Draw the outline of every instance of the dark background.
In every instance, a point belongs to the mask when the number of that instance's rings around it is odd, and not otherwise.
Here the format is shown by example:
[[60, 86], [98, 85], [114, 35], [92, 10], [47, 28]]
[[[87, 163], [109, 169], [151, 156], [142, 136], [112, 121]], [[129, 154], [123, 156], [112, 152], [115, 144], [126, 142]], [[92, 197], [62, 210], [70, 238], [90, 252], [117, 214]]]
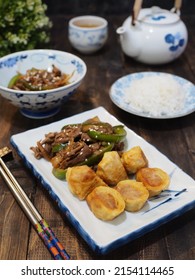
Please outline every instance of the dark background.
[[[127, 14], [131, 12], [135, 0], [43, 0], [43, 3], [47, 4], [48, 8], [47, 13], [49, 15], [61, 14], [68, 15], [94, 14], [95, 15], [114, 15]], [[174, 5], [174, 0], [143, 0], [143, 7], [147, 7], [158, 6], [162, 8], [171, 9]], [[181, 13], [186, 15], [189, 14], [195, 14], [195, 0], [183, 0], [182, 4]]]

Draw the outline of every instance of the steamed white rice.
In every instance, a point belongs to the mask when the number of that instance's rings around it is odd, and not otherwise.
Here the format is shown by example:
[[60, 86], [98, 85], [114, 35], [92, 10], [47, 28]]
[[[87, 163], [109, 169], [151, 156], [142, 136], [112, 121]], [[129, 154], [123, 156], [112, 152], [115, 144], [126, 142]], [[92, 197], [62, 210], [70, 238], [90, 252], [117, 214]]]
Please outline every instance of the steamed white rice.
[[160, 76], [147, 76], [137, 80], [132, 81], [129, 87], [125, 91], [125, 102], [129, 104], [131, 108], [138, 112], [144, 112], [144, 113], [152, 116], [157, 117], [169, 114], [170, 115], [177, 113], [183, 109], [184, 105], [185, 97], [182, 88], [179, 83], [170, 76], [162, 75]]

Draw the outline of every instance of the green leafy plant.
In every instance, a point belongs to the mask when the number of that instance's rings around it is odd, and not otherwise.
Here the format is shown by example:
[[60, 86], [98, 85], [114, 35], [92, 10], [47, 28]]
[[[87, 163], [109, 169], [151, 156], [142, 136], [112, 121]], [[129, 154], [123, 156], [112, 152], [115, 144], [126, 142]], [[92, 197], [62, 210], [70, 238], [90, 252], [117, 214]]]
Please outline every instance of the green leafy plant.
[[32, 49], [43, 45], [49, 42], [49, 29], [51, 28], [52, 24], [50, 20], [46, 15], [47, 5], [40, 0], [0, 0], [0, 57], [10, 53], [27, 49]]

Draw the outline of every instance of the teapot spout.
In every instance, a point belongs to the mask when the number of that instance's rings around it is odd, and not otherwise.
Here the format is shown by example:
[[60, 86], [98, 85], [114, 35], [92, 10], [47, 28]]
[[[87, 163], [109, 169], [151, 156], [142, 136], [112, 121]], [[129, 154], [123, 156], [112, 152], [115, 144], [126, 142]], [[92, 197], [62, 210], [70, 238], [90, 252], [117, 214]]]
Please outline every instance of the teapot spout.
[[120, 42], [122, 50], [127, 56], [134, 57], [134, 58], [138, 56], [140, 52], [140, 34], [139, 30], [136, 30], [136, 27], [133, 26], [128, 28], [126, 26], [122, 26], [118, 28], [117, 28], [116, 32], [119, 36], [120, 34]]
[[116, 31], [117, 34], [120, 35], [124, 34], [126, 31], [124, 27], [122, 26], [120, 27], [118, 27]]

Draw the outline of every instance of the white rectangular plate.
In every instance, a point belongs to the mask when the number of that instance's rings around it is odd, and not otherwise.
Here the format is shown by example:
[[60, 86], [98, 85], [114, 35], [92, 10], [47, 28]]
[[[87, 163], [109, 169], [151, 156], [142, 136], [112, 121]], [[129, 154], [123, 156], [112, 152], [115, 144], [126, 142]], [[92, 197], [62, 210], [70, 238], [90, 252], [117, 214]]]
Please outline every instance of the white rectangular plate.
[[[98, 219], [93, 215], [85, 201], [80, 201], [71, 194], [65, 181], [61, 181], [55, 178], [52, 173], [52, 167], [50, 163], [43, 159], [39, 160], [35, 159], [33, 152], [30, 149], [31, 146], [36, 146], [36, 142], [44, 138], [46, 133], [51, 132], [60, 131], [64, 125], [78, 123], [85, 121], [90, 118], [97, 116], [103, 121], [109, 122], [113, 125], [121, 124], [118, 120], [107, 112], [103, 107], [95, 109], [40, 127], [15, 135], [11, 136], [11, 143], [25, 163], [30, 168], [34, 175], [38, 178], [54, 200], [57, 202], [61, 210], [74, 226], [83, 238], [94, 251], [101, 254], [105, 254], [114, 249], [127, 243], [156, 228], [174, 218], [179, 216], [186, 211], [189, 210], [195, 206], [195, 181], [188, 175], [150, 144], [131, 130], [127, 128], [127, 149], [137, 145], [141, 147], [149, 161], [149, 167], [158, 167], [164, 170], [170, 175], [171, 179], [170, 187], [168, 192], [164, 192], [159, 198], [150, 200], [146, 204], [140, 211], [135, 213], [125, 212], [114, 220], [109, 222], [105, 222]], [[179, 192], [185, 188], [185, 192], [175, 196]]]

